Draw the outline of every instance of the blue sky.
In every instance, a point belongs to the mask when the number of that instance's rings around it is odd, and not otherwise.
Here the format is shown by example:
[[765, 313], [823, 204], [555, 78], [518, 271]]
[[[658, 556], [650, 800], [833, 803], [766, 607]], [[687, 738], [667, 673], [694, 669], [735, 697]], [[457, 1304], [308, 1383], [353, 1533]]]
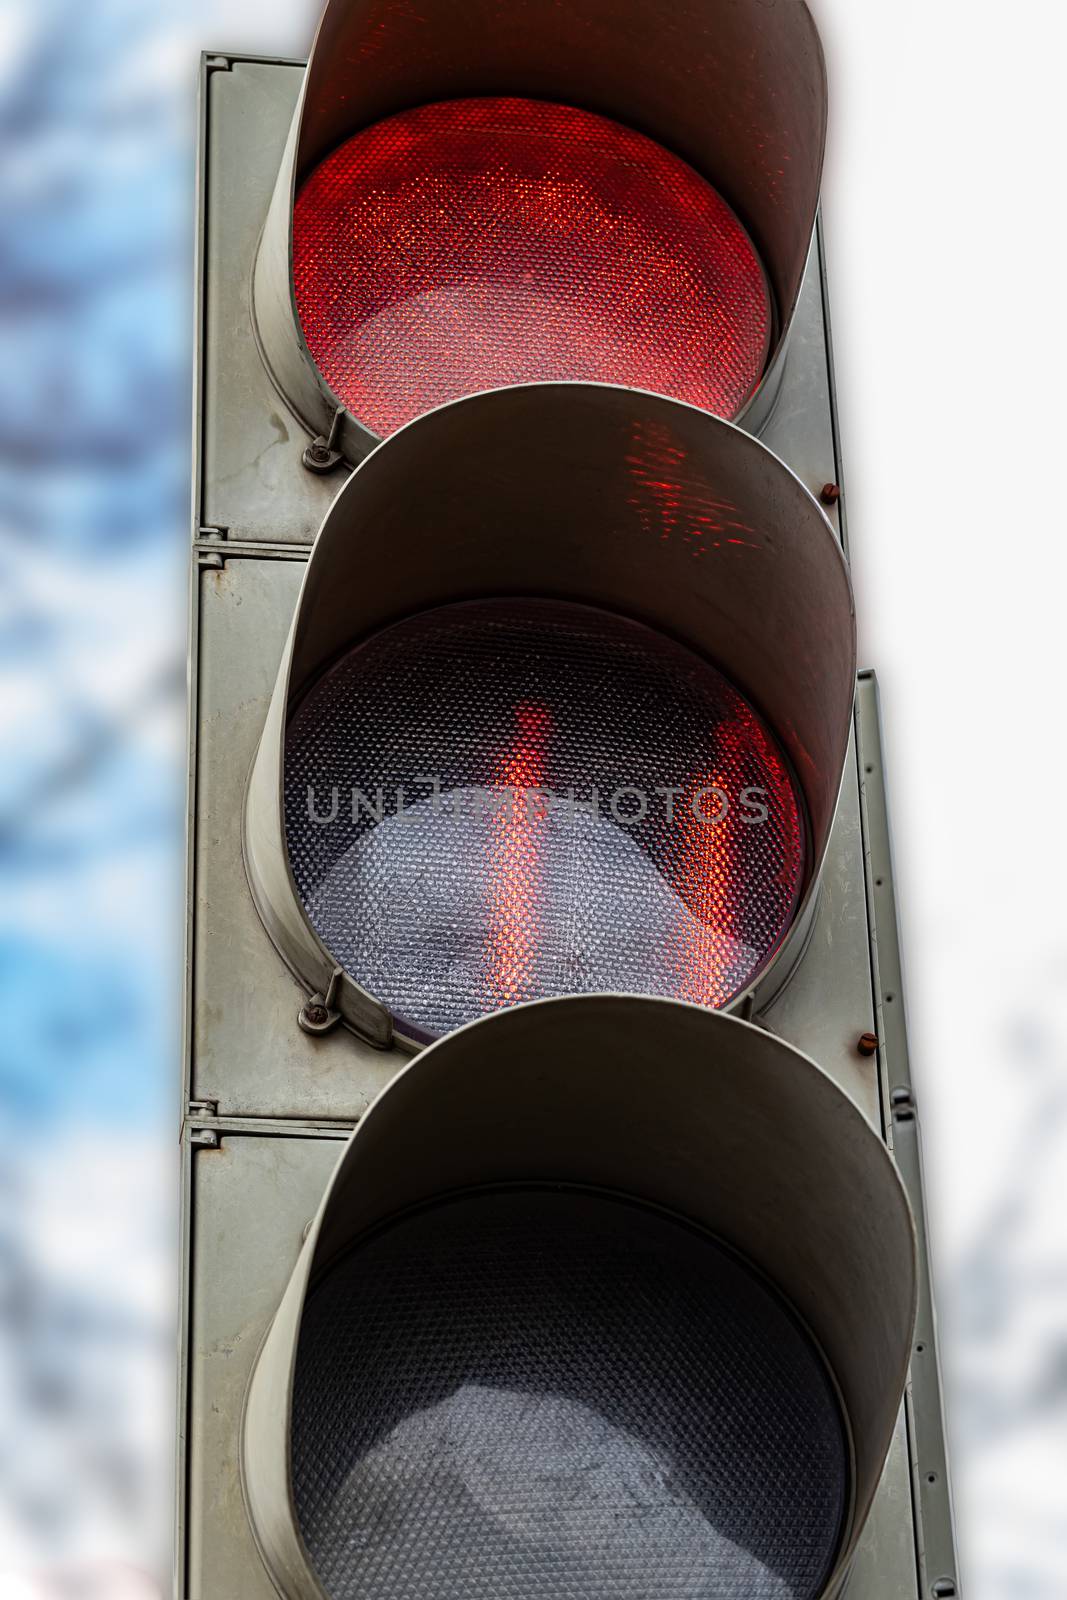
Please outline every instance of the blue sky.
[[127, 1564], [156, 1573], [160, 1587], [169, 1564], [182, 894], [186, 565], [188, 552], [195, 106], [198, 53], [204, 45], [258, 45], [284, 53], [303, 49], [307, 13], [290, 7], [280, 27], [247, 0], [192, 4], [184, 0], [0, 0], [0, 1400], [0, 1590], [56, 1570], [118, 1595]]

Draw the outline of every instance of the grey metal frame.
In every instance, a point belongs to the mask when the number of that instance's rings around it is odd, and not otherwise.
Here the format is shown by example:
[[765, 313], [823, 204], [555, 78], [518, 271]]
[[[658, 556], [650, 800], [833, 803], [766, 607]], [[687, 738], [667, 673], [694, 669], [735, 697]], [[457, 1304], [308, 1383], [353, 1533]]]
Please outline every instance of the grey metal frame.
[[[479, 595], [533, 594], [600, 606], [656, 627], [711, 659], [767, 720], [791, 760], [806, 802], [811, 860], [801, 908], [776, 954], [729, 1007], [746, 1015], [767, 1008], [783, 988], [810, 935], [847, 752], [855, 679], [855, 621], [850, 579], [838, 539], [812, 495], [763, 444], [741, 429], [679, 402], [633, 390], [588, 384], [543, 384], [500, 390], [451, 403], [407, 425], [358, 468], [332, 505], [314, 546], [249, 781], [243, 845], [250, 886], [261, 916], [286, 964], [306, 985], [327, 1026], [339, 1019], [380, 1049], [408, 1042], [386, 1008], [337, 965], [312, 928], [294, 885], [283, 823], [284, 753], [289, 714], [309, 684], [348, 647], [401, 617]], [[649, 540], [648, 507], [635, 501], [634, 459], [643, 438], [655, 441], [651, 469], [661, 476], [661, 453], [684, 461], [680, 509], [726, 503], [736, 538]], [[758, 612], [766, 624], [755, 640], [750, 618]]]
[[815, 1062], [758, 1026], [690, 1005], [633, 996], [588, 995], [536, 1002], [471, 1023], [422, 1052], [390, 1085], [359, 1125], [331, 1181], [255, 1366], [244, 1414], [241, 1474], [258, 1544], [283, 1594], [326, 1600], [300, 1533], [290, 1477], [289, 1440], [300, 1325], [309, 1284], [365, 1232], [437, 1195], [519, 1180], [534, 1172], [546, 1181], [634, 1195], [705, 1227], [766, 1273], [798, 1312], [834, 1373], [850, 1437], [854, 1502], [823, 1600], [841, 1594], [892, 1440], [910, 1357], [917, 1285], [914, 1225], [899, 1173], [884, 1143], [853, 1101]]
[[[252, 332], [251, 291], [256, 253], [303, 78], [302, 63], [243, 56], [206, 55], [203, 59], [200, 104], [201, 143], [196, 348], [196, 455], [194, 471], [194, 530], [210, 532], [218, 544], [310, 545], [349, 469], [343, 464], [325, 477], [302, 468], [308, 437], [304, 426], [281, 397], [263, 363]], [[774, 404], [758, 430], [761, 440], [785, 461], [815, 496], [833, 476], [826, 331], [820, 272], [821, 249], [816, 235], [800, 285], [777, 385], [765, 385], [765, 402]], [[832, 522], [839, 520], [840, 506], [827, 510]]]
[[[240, 795], [281, 655], [310, 542], [346, 471], [318, 478], [299, 465], [307, 437], [279, 402], [250, 336], [248, 298], [254, 252], [301, 78], [299, 64], [244, 57], [207, 57], [204, 64], [193, 569], [192, 578], [189, 856], [183, 1105], [183, 1244], [176, 1596], [183, 1600], [270, 1600], [275, 1593], [252, 1543], [238, 1482], [237, 1446], [247, 1376], [337, 1158], [366, 1105], [409, 1057], [375, 1050], [342, 1032], [311, 1039], [296, 1026], [304, 992], [283, 968], [252, 908], [238, 855]], [[761, 1022], [814, 1057], [884, 1133], [893, 1150], [916, 1216], [920, 1250], [919, 1318], [906, 1404], [847, 1589], [850, 1600], [941, 1600], [958, 1592], [918, 1150], [918, 1122], [909, 1070], [874, 677], [862, 673], [855, 710], [855, 735], [824, 874], [824, 891], [807, 955]], [[842, 482], [833, 397], [825, 281], [818, 235], [801, 291], [780, 392], [762, 436], [816, 495], [826, 481]], [[855, 1042], [864, 1031], [878, 1032], [878, 1055], [861, 1056]], [[845, 544], [844, 497], [828, 513]]]

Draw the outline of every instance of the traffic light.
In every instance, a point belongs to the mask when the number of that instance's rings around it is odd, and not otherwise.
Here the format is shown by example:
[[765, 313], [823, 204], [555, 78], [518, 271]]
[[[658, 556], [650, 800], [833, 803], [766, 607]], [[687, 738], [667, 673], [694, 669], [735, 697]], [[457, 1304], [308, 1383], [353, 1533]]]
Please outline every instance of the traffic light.
[[584, 996], [509, 1009], [453, 1033], [415, 1058], [377, 1101], [350, 1142], [312, 1226], [255, 1367], [244, 1420], [242, 1460], [248, 1507], [264, 1558], [281, 1594], [393, 1595], [775, 1595], [837, 1593], [892, 1440], [910, 1350], [915, 1284], [912, 1220], [903, 1187], [884, 1145], [853, 1102], [811, 1061], [758, 1028], [696, 1007], [636, 997]]
[[957, 1593], [913, 1097], [908, 1069], [874, 680], [857, 669], [817, 207], [827, 105], [822, 53], [807, 6], [747, 0], [659, 3], [333, 4], [324, 15], [309, 66], [212, 55], [204, 68], [185, 1128], [185, 1285], [177, 1595], [203, 1597], [724, 1595], [923, 1600]]
[[414, 422], [372, 455], [336, 498], [311, 554], [248, 789], [245, 853], [253, 895], [282, 956], [312, 994], [313, 1030], [340, 1018], [373, 1044], [422, 1043], [504, 1005], [575, 992], [638, 991], [718, 1006], [767, 1002], [783, 985], [808, 935], [849, 740], [856, 673], [851, 587], [839, 544], [811, 496], [756, 439], [690, 406], [617, 387], [566, 384], [511, 387], [449, 404]]
[[281, 161], [253, 271], [253, 312], [263, 355], [283, 396], [327, 452], [357, 461], [375, 441], [436, 404], [518, 382], [587, 379], [629, 384], [691, 401], [729, 418], [765, 419], [773, 400], [815, 222], [826, 125], [826, 71], [808, 7], [789, 2], [769, 22], [760, 0], [676, 0], [672, 3], [530, 0], [503, 9], [492, 0], [458, 9], [439, 0], [408, 7], [332, 0], [325, 10]]

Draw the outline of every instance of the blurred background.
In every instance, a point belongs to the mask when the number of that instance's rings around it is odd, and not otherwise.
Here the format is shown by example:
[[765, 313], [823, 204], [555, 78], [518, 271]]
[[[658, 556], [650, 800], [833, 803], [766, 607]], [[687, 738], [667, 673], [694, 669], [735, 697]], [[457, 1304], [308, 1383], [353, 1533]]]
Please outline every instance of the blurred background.
[[[302, 56], [313, 24], [314, 0], [0, 0], [0, 1600], [141, 1600], [169, 1592], [177, 1217], [177, 1086], [196, 67], [200, 48]], [[834, 111], [825, 210], [862, 658], [881, 674], [917, 1088], [921, 1103], [963, 1580], [967, 1600], [1062, 1600], [1067, 1593], [1067, 941], [1060, 909], [1067, 883], [1057, 827], [1065, 770], [1060, 661], [1065, 522], [1058, 467], [1064, 337], [1056, 294], [1062, 242], [1060, 69], [1067, 31], [1057, 0], [961, 6], [958, 0], [814, 0], [830, 59]]]

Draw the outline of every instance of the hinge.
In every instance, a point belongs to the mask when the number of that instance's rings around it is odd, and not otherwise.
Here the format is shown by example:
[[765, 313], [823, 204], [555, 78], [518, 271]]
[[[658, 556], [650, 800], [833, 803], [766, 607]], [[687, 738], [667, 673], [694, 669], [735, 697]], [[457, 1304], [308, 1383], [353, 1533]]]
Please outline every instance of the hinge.
[[196, 553], [199, 566], [207, 570], [223, 570], [225, 565], [224, 557], [219, 551], [200, 547], [205, 544], [220, 544], [228, 539], [228, 529], [214, 526], [204, 526], [199, 529], [197, 536], [197, 548]]
[[[221, 1144], [221, 1135], [217, 1129], [201, 1126], [193, 1126], [188, 1129], [189, 1144], [194, 1148], [219, 1149]], [[218, 1102], [214, 1100], [190, 1100], [187, 1110], [187, 1119], [206, 1118], [216, 1118], [218, 1113]]]

